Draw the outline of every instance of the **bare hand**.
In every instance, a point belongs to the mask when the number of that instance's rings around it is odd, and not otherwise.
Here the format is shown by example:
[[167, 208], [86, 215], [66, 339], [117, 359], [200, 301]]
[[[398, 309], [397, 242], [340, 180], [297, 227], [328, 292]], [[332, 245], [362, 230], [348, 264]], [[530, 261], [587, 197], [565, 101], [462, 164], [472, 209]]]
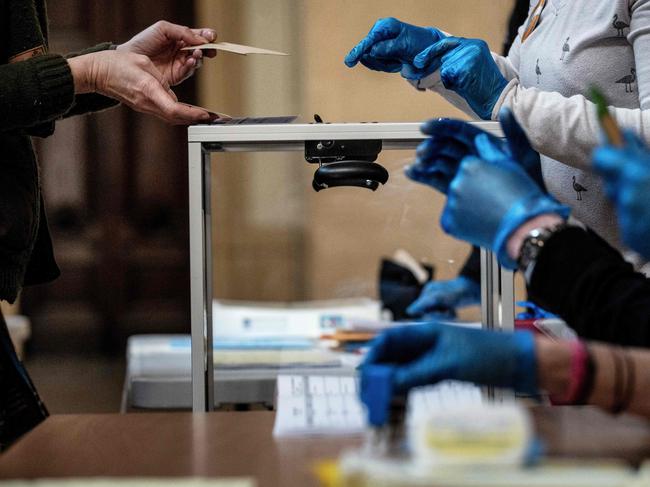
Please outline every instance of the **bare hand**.
[[207, 111], [180, 103], [171, 89], [169, 83], [147, 56], [125, 52], [107, 50], [68, 59], [75, 83], [75, 93], [96, 92], [116, 99], [137, 111], [153, 115], [173, 124], [189, 124], [208, 121], [213, 118]]
[[[201, 65], [203, 54], [201, 50], [197, 49], [193, 51], [181, 51], [183, 47], [212, 42], [216, 39], [216, 31], [207, 28], [199, 29], [193, 29], [163, 21], [159, 21], [138, 34], [126, 43], [118, 46], [116, 50], [144, 55], [150, 58], [154, 65], [163, 76], [170, 86], [175, 86], [194, 74], [195, 70]], [[205, 52], [206, 57], [216, 57], [216, 51]]]

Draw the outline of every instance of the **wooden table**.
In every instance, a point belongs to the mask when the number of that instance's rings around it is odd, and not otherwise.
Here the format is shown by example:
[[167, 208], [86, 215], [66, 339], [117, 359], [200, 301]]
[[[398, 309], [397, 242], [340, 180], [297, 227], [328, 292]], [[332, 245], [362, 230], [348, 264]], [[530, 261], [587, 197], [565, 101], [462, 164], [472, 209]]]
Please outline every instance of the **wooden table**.
[[[361, 438], [274, 439], [271, 434], [275, 413], [259, 412], [173, 413], [154, 413], [91, 415], [53, 415], [0, 456], [0, 478], [78, 477], [87, 476], [254, 476], [260, 486], [302, 486], [319, 485], [310, 470], [319, 459], [336, 458], [343, 449], [360, 445]], [[633, 462], [650, 455], [650, 423], [635, 418], [625, 417], [615, 419], [590, 408], [536, 408], [533, 413], [538, 430], [551, 454], [557, 456], [606, 457], [624, 458]]]

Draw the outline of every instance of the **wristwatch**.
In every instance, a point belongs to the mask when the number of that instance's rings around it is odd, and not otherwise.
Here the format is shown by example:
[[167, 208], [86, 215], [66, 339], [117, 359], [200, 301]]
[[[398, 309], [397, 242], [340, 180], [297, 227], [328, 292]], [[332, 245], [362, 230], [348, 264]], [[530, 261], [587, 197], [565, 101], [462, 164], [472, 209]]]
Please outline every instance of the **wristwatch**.
[[530, 285], [530, 280], [536, 264], [538, 256], [544, 247], [549, 238], [556, 233], [570, 226], [567, 222], [563, 222], [551, 228], [542, 227], [531, 230], [523, 242], [517, 262], [519, 270], [523, 273], [526, 283]]

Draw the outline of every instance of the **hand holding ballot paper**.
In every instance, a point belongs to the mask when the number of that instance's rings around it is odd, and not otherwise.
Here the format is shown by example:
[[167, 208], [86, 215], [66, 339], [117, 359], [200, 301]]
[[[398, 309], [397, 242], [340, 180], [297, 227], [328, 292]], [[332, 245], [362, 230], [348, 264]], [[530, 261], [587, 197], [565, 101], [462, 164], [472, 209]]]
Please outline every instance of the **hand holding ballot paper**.
[[[255, 54], [264, 55], [287, 56], [290, 54], [282, 52], [226, 42], [220, 42], [216, 43], [207, 43], [185, 47], [180, 51], [192, 51], [193, 57], [198, 52], [224, 51], [242, 55], [250, 55]], [[236, 125], [251, 124], [291, 123], [297, 116], [264, 117], [235, 117], [200, 107], [195, 107], [207, 111], [212, 118], [209, 122], [220, 124], [232, 124]], [[205, 54], [212, 58], [217, 53], [213, 53], [213, 55]], [[189, 106], [194, 107], [194, 105], [185, 104]]]

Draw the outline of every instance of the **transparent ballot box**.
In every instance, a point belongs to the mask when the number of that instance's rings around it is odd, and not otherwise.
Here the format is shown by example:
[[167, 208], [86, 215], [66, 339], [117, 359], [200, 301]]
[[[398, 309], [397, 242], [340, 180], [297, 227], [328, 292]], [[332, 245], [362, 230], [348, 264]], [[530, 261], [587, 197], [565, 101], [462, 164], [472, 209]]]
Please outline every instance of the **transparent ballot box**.
[[[254, 338], [278, 336], [297, 337], [301, 326], [285, 316], [301, 317], [308, 337], [334, 332], [347, 315], [327, 312], [337, 306], [359, 306], [370, 313], [365, 318], [381, 317], [378, 303], [378, 275], [382, 260], [403, 248], [416, 262], [427, 261], [435, 266], [435, 279], [450, 279], [456, 276], [470, 248], [444, 234], [438, 222], [444, 198], [435, 191], [407, 179], [402, 168], [413, 160], [415, 148], [423, 139], [418, 123], [283, 123], [247, 125], [217, 124], [188, 127], [191, 296], [191, 352], [192, 410], [207, 411], [214, 405], [214, 351], [230, 339], [228, 332], [240, 326], [243, 334]], [[481, 315], [475, 319], [489, 329], [512, 329], [514, 325], [514, 289], [512, 273], [500, 267], [492, 253], [481, 250]], [[254, 318], [241, 318], [236, 309], [242, 302], [264, 308], [264, 303], [285, 303], [282, 316], [267, 310]], [[497, 123], [479, 121], [476, 126], [498, 136], [502, 136]], [[214, 325], [214, 312], [227, 314], [229, 325]]]

